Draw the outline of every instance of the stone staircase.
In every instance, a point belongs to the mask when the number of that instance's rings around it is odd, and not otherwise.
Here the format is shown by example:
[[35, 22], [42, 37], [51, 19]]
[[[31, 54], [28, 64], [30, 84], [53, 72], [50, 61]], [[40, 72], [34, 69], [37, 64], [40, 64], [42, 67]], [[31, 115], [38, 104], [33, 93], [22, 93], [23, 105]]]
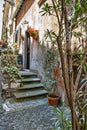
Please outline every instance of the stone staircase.
[[20, 72], [23, 78], [22, 80], [23, 86], [16, 88], [18, 89], [14, 92], [14, 96], [15, 100], [21, 102], [19, 101], [31, 100], [40, 99], [46, 97], [47, 93], [47, 92], [44, 88], [42, 83], [41, 82], [40, 78], [37, 77], [37, 74], [30, 71], [22, 71]]

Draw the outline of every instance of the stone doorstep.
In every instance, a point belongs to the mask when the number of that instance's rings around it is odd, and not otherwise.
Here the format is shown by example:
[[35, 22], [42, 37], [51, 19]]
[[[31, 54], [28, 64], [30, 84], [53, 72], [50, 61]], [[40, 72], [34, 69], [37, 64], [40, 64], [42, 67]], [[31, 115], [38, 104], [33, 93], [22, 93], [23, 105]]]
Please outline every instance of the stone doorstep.
[[37, 76], [37, 74], [33, 72], [29, 71], [19, 71], [22, 76], [33, 76], [31, 75]]

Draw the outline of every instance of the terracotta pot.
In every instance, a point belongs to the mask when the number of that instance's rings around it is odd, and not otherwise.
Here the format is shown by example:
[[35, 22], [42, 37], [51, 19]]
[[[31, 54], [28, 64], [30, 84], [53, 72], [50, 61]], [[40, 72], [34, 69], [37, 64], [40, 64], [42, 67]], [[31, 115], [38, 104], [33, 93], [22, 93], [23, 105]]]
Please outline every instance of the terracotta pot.
[[38, 40], [38, 35], [34, 35], [33, 38], [34, 40]]
[[48, 100], [48, 104], [51, 106], [55, 106], [54, 107], [58, 106], [60, 98], [59, 96], [51, 95], [47, 95]]
[[4, 52], [2, 53], [4, 54], [8, 54], [8, 52], [6, 51]]
[[15, 50], [15, 55], [18, 55], [19, 51], [20, 50]]
[[2, 48], [7, 48], [8, 46], [8, 44], [4, 44], [3, 43]]

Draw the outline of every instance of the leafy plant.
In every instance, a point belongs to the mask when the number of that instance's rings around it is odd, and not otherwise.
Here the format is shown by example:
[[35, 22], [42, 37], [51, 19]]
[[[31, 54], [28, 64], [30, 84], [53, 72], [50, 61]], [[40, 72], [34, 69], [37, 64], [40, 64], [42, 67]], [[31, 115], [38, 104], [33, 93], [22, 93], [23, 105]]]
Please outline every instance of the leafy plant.
[[12, 46], [14, 49], [17, 48], [18, 48], [18, 43], [16, 42], [17, 43], [13, 43]]
[[33, 28], [29, 27], [27, 30], [27, 32], [31, 35], [29, 36], [33, 37], [34, 40], [38, 40], [39, 36], [39, 30], [37, 30]]
[[[55, 28], [57, 28], [56, 37], [55, 41], [58, 51], [60, 59], [62, 71], [62, 75], [64, 83], [64, 88], [65, 88], [69, 106], [71, 111], [72, 130], [86, 130], [87, 126], [87, 119], [86, 115], [87, 115], [86, 111], [84, 112], [83, 113], [80, 109], [79, 111], [79, 104], [75, 101], [79, 101], [81, 103], [82, 107], [83, 108], [81, 109], [86, 108], [86, 104], [83, 103], [87, 101], [85, 100], [80, 99], [86, 95], [85, 93], [87, 93], [87, 87], [84, 92], [82, 88], [85, 88], [83, 87], [79, 87], [81, 78], [81, 76], [83, 80], [82, 73], [84, 66], [87, 62], [87, 35], [84, 35], [85, 33], [87, 34], [87, 21], [86, 17], [87, 11], [87, 0], [74, 0], [76, 1], [68, 0], [51, 0], [52, 2], [52, 4], [48, 3], [43, 5], [45, 6], [42, 7], [42, 15], [51, 15], [56, 17], [57, 21], [56, 25], [59, 25]], [[74, 32], [75, 36], [81, 38], [79, 39], [83, 39], [83, 35], [85, 40], [85, 43], [84, 41], [85, 47], [83, 48], [86, 48], [84, 52], [84, 56], [82, 57], [80, 57], [81, 62], [79, 67], [77, 76], [74, 82], [73, 77], [73, 64], [72, 59], [73, 55], [72, 50], [73, 39], [72, 34], [74, 30]], [[74, 29], [78, 29], [76, 28], [80, 27], [79, 32], [81, 33], [76, 33], [78, 32]], [[65, 43], [65, 51], [63, 50], [63, 46]], [[77, 91], [81, 93], [81, 94], [77, 94]], [[84, 120], [78, 120], [81, 119], [82, 118], [86, 120], [82, 121]], [[80, 88], [81, 90], [82, 92], [82, 93], [80, 92], [79, 88]], [[52, 37], [51, 38], [50, 37], [52, 43]], [[79, 116], [81, 113], [81, 118]], [[48, 34], [50, 34], [49, 32], [48, 30]], [[80, 100], [82, 100], [82, 103], [81, 102]], [[80, 43], [83, 44], [83, 42]], [[51, 36], [53, 35], [49, 35]], [[82, 86], [84, 86], [83, 84]], [[76, 95], [80, 95], [78, 96]], [[80, 30], [81, 29], [83, 30]], [[79, 100], [76, 100], [77, 99]], [[83, 118], [84, 117], [86, 118]], [[81, 96], [82, 95], [82, 97]]]
[[45, 79], [45, 87], [48, 91], [48, 93], [52, 94], [56, 94], [57, 87], [58, 83], [57, 84], [58, 81], [58, 79], [57, 81], [54, 75], [54, 69], [56, 65], [55, 63], [54, 65], [55, 60], [57, 59], [58, 61], [58, 55], [55, 47], [54, 49], [53, 47], [49, 49], [48, 48], [45, 54], [44, 61], [44, 65]]
[[22, 79], [18, 69], [16, 66], [12, 66], [11, 64], [6, 64], [8, 65], [3, 68], [3, 73], [10, 81], [10, 82], [14, 81], [12, 82], [16, 82], [16, 79]]
[[76, 97], [76, 107], [78, 112], [79, 120], [80, 127], [82, 130], [87, 128], [87, 64], [85, 64], [84, 69], [84, 76], [81, 80], [81, 85], [77, 88]]
[[10, 48], [8, 48], [8, 52], [9, 54], [13, 54], [13, 50]]
[[2, 53], [0, 58], [1, 64], [2, 67], [6, 66], [8, 64], [15, 65], [17, 67], [18, 66], [17, 63], [17, 56], [16, 56], [12, 54], [13, 55], [7, 55], [6, 53], [6, 55]]
[[54, 130], [72, 130], [71, 117], [69, 108], [64, 106], [64, 105], [63, 103], [62, 107], [55, 107], [53, 108], [55, 112], [57, 117], [56, 118], [55, 127], [54, 125]]
[[13, 50], [10, 48], [5, 48], [7, 49], [3, 49], [2, 52], [4, 54], [13, 54]]
[[49, 14], [47, 15], [52, 15], [53, 8], [50, 4], [49, 6], [49, 3], [45, 3], [47, 4], [43, 4], [45, 5], [43, 6], [41, 11], [39, 12], [43, 15], [42, 16], [46, 14], [46, 15]]
[[13, 55], [8, 55], [2, 54], [0, 58], [2, 69], [3, 75], [5, 78], [5, 80], [6, 78], [8, 82], [8, 86], [10, 89], [11, 82], [16, 82], [17, 78], [18, 79], [22, 80], [22, 78], [19, 72], [19, 69], [17, 67], [17, 57]]
[[8, 44], [7, 43], [3, 43], [2, 46], [2, 48], [7, 48], [8, 46]]
[[51, 41], [51, 43], [53, 46], [56, 45], [56, 40], [57, 36], [55, 32], [51, 30], [48, 30], [48, 28], [45, 32], [44, 36], [46, 40], [48, 39], [50, 43]]
[[8, 48], [4, 49], [1, 51], [3, 54], [7, 54], [8, 53], [8, 49], [6, 49]]
[[18, 55], [19, 51], [19, 48], [15, 48], [14, 50], [14, 54], [17, 55]]

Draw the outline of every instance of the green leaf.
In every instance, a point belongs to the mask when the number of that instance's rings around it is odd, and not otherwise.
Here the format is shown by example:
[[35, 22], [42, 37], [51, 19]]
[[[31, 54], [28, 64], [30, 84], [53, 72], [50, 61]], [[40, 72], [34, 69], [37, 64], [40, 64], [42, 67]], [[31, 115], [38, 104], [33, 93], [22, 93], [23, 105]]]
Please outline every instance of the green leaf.
[[47, 15], [52, 15], [52, 10], [53, 10], [51, 5], [48, 4], [50, 3], [46, 3], [46, 5], [45, 3], [41, 9], [40, 13], [43, 15], [41, 16], [46, 15], [49, 14]]
[[83, 78], [81, 81], [81, 83], [83, 83], [87, 81], [87, 78]]

